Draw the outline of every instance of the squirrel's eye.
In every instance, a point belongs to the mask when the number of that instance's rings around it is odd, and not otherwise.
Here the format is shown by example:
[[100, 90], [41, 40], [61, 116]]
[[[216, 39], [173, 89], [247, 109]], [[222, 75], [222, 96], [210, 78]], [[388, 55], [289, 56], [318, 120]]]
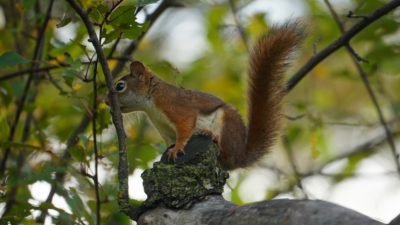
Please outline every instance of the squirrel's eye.
[[118, 81], [115, 85], [114, 87], [117, 92], [123, 92], [126, 88], [126, 82], [124, 81]]

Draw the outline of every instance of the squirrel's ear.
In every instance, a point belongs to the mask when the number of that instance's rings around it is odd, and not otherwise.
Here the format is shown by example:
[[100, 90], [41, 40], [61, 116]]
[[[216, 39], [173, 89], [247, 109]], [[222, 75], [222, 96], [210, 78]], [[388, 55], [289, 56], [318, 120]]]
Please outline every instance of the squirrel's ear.
[[131, 74], [134, 75], [144, 75], [146, 71], [146, 67], [140, 62], [138, 61], [134, 61], [130, 64]]

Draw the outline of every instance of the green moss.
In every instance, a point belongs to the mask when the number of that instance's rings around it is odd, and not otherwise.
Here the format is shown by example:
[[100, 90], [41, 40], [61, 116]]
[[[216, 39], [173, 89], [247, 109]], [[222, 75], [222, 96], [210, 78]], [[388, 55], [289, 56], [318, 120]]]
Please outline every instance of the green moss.
[[217, 147], [208, 137], [200, 136], [193, 136], [185, 148], [185, 154], [177, 159], [175, 163], [172, 164], [166, 160], [165, 152], [161, 162], [154, 163], [153, 168], [144, 171], [142, 175], [144, 183], [144, 189], [148, 197], [144, 205], [151, 206], [162, 202], [166, 207], [176, 208], [180, 208], [206, 196], [212, 194], [221, 194], [226, 180], [229, 176], [227, 172], [222, 169], [219, 164], [217, 158]]

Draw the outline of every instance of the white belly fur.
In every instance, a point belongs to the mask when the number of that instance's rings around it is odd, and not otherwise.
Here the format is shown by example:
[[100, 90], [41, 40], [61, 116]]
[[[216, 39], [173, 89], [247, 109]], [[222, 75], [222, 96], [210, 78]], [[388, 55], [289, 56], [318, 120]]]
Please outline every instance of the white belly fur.
[[222, 124], [224, 113], [224, 111], [222, 107], [209, 114], [205, 115], [203, 114], [199, 114], [197, 118], [196, 125], [196, 130], [208, 130], [212, 132], [214, 136], [219, 136], [221, 132]]

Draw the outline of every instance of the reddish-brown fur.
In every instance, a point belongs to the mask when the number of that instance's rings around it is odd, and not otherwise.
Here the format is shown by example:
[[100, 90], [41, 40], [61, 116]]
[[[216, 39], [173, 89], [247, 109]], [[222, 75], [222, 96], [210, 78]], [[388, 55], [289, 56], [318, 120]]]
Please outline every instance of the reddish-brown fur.
[[205, 93], [178, 88], [161, 80], [153, 74], [141, 63], [137, 61], [131, 63], [131, 75], [123, 78], [128, 88], [118, 94], [123, 112], [138, 111], [145, 111], [153, 121], [163, 137], [167, 142], [175, 140], [175, 145], [169, 151], [170, 158], [176, 158], [178, 153], [182, 152], [186, 143], [194, 132], [210, 134], [218, 143], [220, 150], [220, 163], [226, 169], [232, 169], [249, 166], [265, 154], [276, 138], [280, 128], [282, 99], [284, 94], [282, 90], [282, 79], [284, 70], [287, 66], [288, 58], [302, 39], [302, 28], [296, 22], [272, 29], [270, 33], [262, 37], [256, 45], [250, 57], [249, 74], [249, 124], [246, 128], [239, 113], [231, 106], [214, 96]]

